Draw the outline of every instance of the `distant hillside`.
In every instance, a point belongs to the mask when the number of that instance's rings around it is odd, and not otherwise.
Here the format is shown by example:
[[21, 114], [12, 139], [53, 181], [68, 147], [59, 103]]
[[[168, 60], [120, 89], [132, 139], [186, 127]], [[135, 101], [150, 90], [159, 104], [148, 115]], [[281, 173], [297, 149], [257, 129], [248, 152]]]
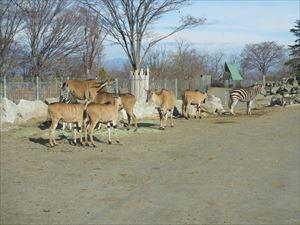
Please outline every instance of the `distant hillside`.
[[104, 59], [103, 66], [106, 70], [113, 70], [111, 69], [117, 70], [121, 70], [125, 67], [123, 66], [128, 63], [128, 60], [125, 58], [114, 58], [105, 60]]

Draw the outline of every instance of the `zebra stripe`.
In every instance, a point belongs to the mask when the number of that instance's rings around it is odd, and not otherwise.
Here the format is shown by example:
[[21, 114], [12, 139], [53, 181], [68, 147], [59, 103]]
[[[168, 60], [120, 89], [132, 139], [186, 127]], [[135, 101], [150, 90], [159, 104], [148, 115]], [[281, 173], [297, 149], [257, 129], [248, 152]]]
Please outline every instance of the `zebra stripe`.
[[68, 84], [67, 86], [65, 82], [60, 90], [59, 102], [70, 103], [77, 103], [77, 99], [74, 95], [69, 89]]
[[232, 101], [236, 101], [236, 100], [244, 102], [247, 102], [253, 100], [261, 91], [262, 85], [255, 85], [253, 86], [248, 87], [244, 88], [241, 88], [233, 89], [230, 94], [230, 98]]

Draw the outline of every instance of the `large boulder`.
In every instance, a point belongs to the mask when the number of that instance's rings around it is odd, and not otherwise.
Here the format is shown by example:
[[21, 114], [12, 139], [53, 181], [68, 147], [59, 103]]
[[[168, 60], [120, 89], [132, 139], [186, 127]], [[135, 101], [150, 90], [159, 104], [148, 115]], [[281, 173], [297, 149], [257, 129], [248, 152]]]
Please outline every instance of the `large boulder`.
[[150, 103], [146, 103], [145, 99], [144, 101], [140, 100], [135, 103], [134, 108], [133, 110], [137, 118], [154, 117], [155, 117], [158, 115], [155, 104]]
[[17, 105], [13, 102], [9, 100], [6, 98], [1, 98], [0, 102], [1, 118], [1, 124], [6, 123], [14, 123], [18, 115], [18, 110]]
[[278, 94], [274, 96], [273, 95], [270, 102], [270, 106], [274, 106], [277, 105], [282, 106], [283, 104], [283, 99], [282, 95]]
[[[158, 112], [155, 105], [149, 101], [147, 104], [145, 100], [140, 100], [135, 103], [134, 110], [133, 110], [138, 119], [141, 118], [151, 118], [156, 117], [158, 116]], [[176, 104], [173, 114], [174, 116], [179, 117], [181, 114], [182, 100], [178, 100], [177, 99]], [[124, 119], [128, 118], [127, 117], [122, 111], [121, 113], [121, 117]], [[194, 108], [196, 107], [191, 107], [189, 108], [191, 111], [195, 111]]]
[[272, 87], [271, 90], [271, 94], [274, 95], [276, 94], [279, 89], [279, 86], [274, 86], [276, 87]]
[[291, 93], [293, 90], [293, 86], [289, 85], [284, 85], [280, 86], [276, 92], [276, 94], [280, 94], [282, 95], [287, 94], [291, 94]]
[[[134, 107], [134, 112], [138, 119], [139, 118], [146, 118], [157, 117], [158, 113], [155, 105], [151, 103], [147, 103], [144, 101], [137, 101]], [[221, 114], [221, 113], [225, 112], [220, 98], [210, 95], [206, 100], [206, 101], [202, 106], [207, 111], [203, 113], [203, 116], [208, 116], [208, 114], [213, 114], [217, 113]], [[182, 100], [177, 100], [173, 115], [177, 117], [180, 117], [182, 113]], [[194, 116], [196, 112], [196, 107], [192, 105], [187, 106], [187, 110], [190, 116]], [[126, 119], [127, 119], [127, 117], [122, 111], [121, 116], [121, 118]]]
[[205, 103], [201, 105], [206, 109], [208, 113], [213, 114], [217, 114], [215, 113], [221, 114], [225, 112], [220, 98], [213, 95], [209, 95], [205, 101]]
[[48, 105], [52, 103], [59, 102], [59, 97], [55, 98], [51, 97], [53, 98], [49, 98], [45, 99], [45, 103]]
[[21, 99], [18, 105], [17, 106], [21, 119], [21, 120], [26, 121], [33, 118], [40, 119], [47, 119], [48, 111], [48, 105], [43, 102], [39, 100], [34, 101], [30, 101]]
[[[173, 114], [174, 116], [179, 117], [182, 115], [182, 100], [178, 100], [177, 99], [176, 104]], [[196, 107], [193, 105], [188, 105], [187, 108], [187, 112], [191, 118], [192, 117], [196, 115], [197, 108], [196, 110]]]
[[174, 107], [176, 107], [174, 111], [175, 111], [175, 115], [178, 114], [178, 116], [182, 114], [182, 100], [177, 100], [176, 102], [176, 106]]
[[300, 93], [300, 90], [298, 86], [294, 87], [292, 87], [290, 93], [291, 94], [295, 95], [299, 93]]
[[300, 103], [300, 97], [295, 97], [294, 102], [296, 103]]

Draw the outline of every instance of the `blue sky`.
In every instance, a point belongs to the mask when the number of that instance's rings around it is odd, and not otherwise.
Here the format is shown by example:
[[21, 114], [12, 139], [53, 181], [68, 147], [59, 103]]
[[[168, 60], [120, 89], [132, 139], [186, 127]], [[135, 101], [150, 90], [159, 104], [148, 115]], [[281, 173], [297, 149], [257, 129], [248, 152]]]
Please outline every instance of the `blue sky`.
[[[288, 30], [294, 26], [295, 19], [299, 19], [300, 15], [299, 9], [300, 5], [300, 0], [291, 0], [275, 1], [267, 0], [237, 1], [192, 0], [192, 4], [178, 11], [170, 13], [157, 22], [153, 27], [153, 31], [158, 34], [165, 34], [170, 31], [170, 27], [178, 25], [180, 16], [189, 14], [195, 17], [203, 17], [207, 18], [207, 24], [191, 29], [180, 32], [164, 40], [159, 44], [171, 49], [176, 40], [181, 39], [192, 44], [192, 46], [202, 52], [215, 52], [222, 51], [226, 54], [238, 54], [246, 43], [257, 43], [265, 41], [273, 41], [286, 46], [293, 43], [295, 38]], [[115, 58], [127, 58], [120, 47], [107, 45], [105, 48], [105, 58], [109, 60]]]

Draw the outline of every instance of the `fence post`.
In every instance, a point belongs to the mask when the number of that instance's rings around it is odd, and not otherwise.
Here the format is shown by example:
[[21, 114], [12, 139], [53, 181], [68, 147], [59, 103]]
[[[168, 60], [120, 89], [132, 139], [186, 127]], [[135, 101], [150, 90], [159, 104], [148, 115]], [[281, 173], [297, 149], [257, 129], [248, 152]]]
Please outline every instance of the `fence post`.
[[147, 97], [146, 91], [144, 90], [149, 90], [149, 77], [150, 75], [149, 68], [147, 68], [144, 76], [144, 84], [142, 92], [143, 94], [143, 99], [144, 101]]
[[146, 90], [150, 90], [149, 80], [150, 76], [150, 72], [149, 68], [147, 68], [146, 73], [147, 75], [146, 80], [146, 84], [145, 88]]
[[134, 74], [131, 70], [130, 73], [130, 93], [134, 95]]
[[[227, 101], [228, 90], [225, 89], [224, 94], [224, 102], [225, 106], [228, 106], [228, 99]], [[229, 110], [230, 110], [230, 109], [229, 108]]]
[[118, 95], [119, 95], [119, 83], [118, 79], [115, 79], [115, 94]]
[[167, 78], [164, 78], [164, 89], [167, 89]]
[[39, 78], [40, 77], [36, 76], [36, 100], [39, 100]]
[[175, 84], [174, 82], [175, 88], [175, 94], [177, 100], [178, 97], [178, 80], [179, 79], [175, 78]]
[[2, 80], [2, 97], [5, 98], [7, 97], [6, 82], [6, 76], [5, 74]]
[[138, 98], [139, 100], [143, 99], [143, 96], [144, 92], [143, 94], [144, 82], [144, 71], [142, 67], [139, 71], [139, 73], [138, 80], [139, 78], [138, 85]]

